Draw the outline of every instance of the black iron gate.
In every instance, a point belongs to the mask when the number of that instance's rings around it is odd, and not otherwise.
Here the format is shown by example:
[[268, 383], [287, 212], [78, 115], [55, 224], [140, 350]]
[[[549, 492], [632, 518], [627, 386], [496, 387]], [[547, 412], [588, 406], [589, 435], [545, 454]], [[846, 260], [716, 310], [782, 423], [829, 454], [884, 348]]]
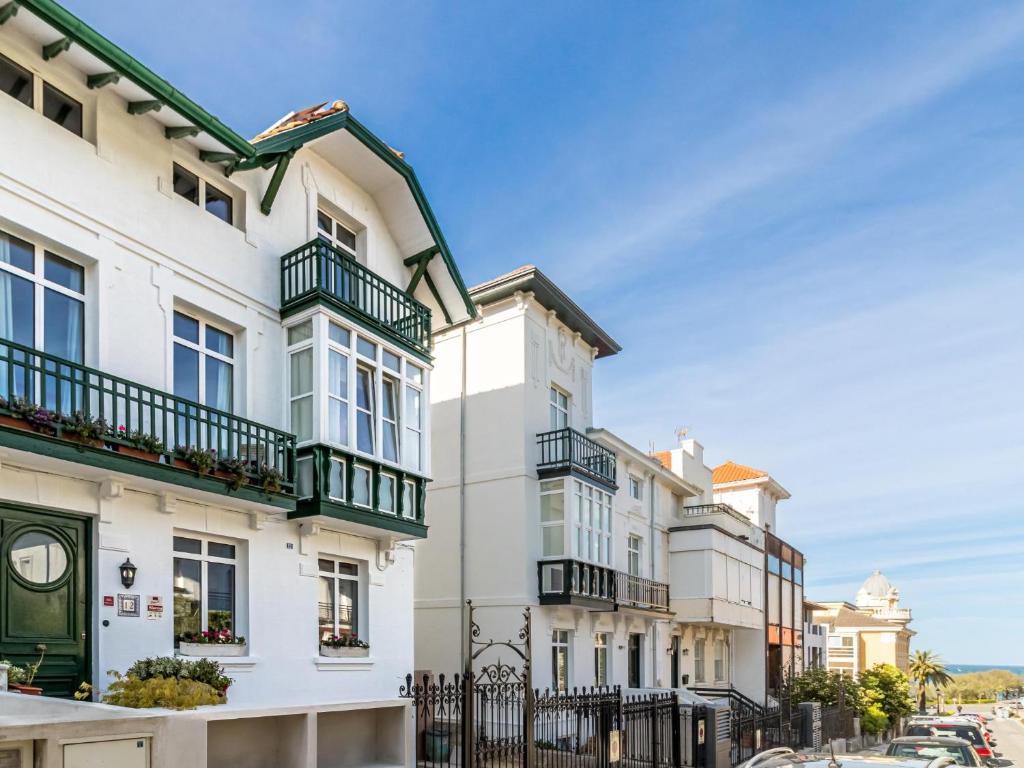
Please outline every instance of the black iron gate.
[[[505, 641], [481, 640], [472, 604], [467, 601], [466, 658], [462, 675], [432, 677], [427, 675], [417, 682], [409, 674], [400, 694], [412, 700], [417, 730], [417, 766], [434, 768], [610, 768], [617, 764], [634, 768], [678, 768], [682, 765], [681, 712], [674, 694], [624, 697], [618, 687], [541, 692], [532, 688], [531, 663], [531, 621], [529, 608], [524, 609], [523, 622], [517, 638]], [[511, 650], [515, 664], [504, 663], [500, 658], [483, 665], [485, 652]]]

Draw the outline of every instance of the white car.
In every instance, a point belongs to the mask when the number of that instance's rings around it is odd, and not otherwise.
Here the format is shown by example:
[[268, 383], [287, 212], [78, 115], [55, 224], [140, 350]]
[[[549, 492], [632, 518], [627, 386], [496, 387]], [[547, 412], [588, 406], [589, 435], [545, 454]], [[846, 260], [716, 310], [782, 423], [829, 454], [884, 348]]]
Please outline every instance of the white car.
[[958, 765], [951, 756], [942, 756], [926, 759], [892, 756], [848, 754], [800, 754], [787, 747], [778, 747], [758, 753], [737, 768], [879, 768], [896, 766], [903, 768], [944, 768]]

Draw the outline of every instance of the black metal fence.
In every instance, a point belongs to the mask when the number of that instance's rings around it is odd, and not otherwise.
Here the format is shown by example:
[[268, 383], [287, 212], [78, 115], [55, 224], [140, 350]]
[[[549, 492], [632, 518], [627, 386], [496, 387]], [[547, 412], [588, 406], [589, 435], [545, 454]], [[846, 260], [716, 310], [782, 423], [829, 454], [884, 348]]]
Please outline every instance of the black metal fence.
[[[533, 690], [529, 709], [525, 705], [528, 693], [522, 683], [513, 680], [501, 681], [499, 691], [492, 682], [465, 684], [465, 677], [439, 675], [436, 680], [425, 674], [418, 683], [409, 674], [400, 694], [412, 700], [416, 724], [416, 765], [428, 768], [474, 768], [485, 765], [497, 768], [609, 768], [617, 738], [620, 765], [641, 768], [680, 768], [682, 764], [684, 718], [674, 694], [624, 696], [620, 688], [595, 688], [566, 691]], [[467, 706], [472, 706], [472, 738], [465, 732]], [[468, 703], [470, 688], [473, 704]]]

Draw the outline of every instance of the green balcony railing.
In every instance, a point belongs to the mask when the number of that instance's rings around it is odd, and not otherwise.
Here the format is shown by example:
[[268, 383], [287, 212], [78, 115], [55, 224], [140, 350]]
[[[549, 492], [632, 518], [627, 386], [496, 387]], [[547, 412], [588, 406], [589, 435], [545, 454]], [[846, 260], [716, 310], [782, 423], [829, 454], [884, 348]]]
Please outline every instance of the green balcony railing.
[[219, 461], [240, 459], [247, 479], [255, 484], [266, 467], [275, 470], [282, 476], [282, 490], [289, 493], [293, 490], [295, 471], [295, 435], [193, 401], [112, 375], [17, 343], [0, 340], [0, 410], [10, 413], [19, 400], [49, 411], [38, 416], [42, 431], [61, 438], [67, 429], [67, 416], [77, 413], [88, 419], [103, 419], [109, 427], [104, 441], [116, 447], [121, 440], [120, 433], [149, 435], [165, 445], [161, 461], [171, 463], [177, 447], [214, 451]]
[[385, 280], [344, 252], [317, 238], [282, 257], [281, 266], [281, 306], [283, 311], [320, 297], [343, 306], [374, 327], [394, 336], [421, 352], [428, 353], [430, 348], [431, 318], [430, 310], [403, 290]]

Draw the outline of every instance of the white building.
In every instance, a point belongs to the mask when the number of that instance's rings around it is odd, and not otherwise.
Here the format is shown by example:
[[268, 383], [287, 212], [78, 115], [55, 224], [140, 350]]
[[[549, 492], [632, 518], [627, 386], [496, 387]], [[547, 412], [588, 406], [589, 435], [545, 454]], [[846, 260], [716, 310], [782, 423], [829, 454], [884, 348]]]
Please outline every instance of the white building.
[[[234, 707], [373, 701], [378, 724], [405, 712], [395, 695], [413, 660], [413, 541], [426, 535], [425, 483], [430, 474], [431, 326], [464, 320], [475, 310], [411, 167], [336, 101], [289, 116], [249, 142], [51, 0], [20, 0], [0, 10], [0, 278], [0, 656], [24, 664], [48, 647], [38, 679], [49, 694], [69, 696], [84, 680], [104, 689], [109, 669], [122, 670], [141, 657], [174, 654], [183, 633], [226, 628], [246, 639], [243, 655], [221, 659], [235, 681], [218, 718]], [[34, 406], [108, 420], [112, 433], [75, 436], [72, 423], [38, 414], [35, 429], [26, 418]], [[327, 635], [354, 635], [370, 644], [363, 658], [325, 658], [318, 642]], [[201, 472], [174, 449], [216, 450], [218, 476]], [[131, 586], [122, 585], [120, 566], [128, 560], [138, 568]], [[164, 442], [153, 455], [142, 455], [143, 437]], [[252, 726], [274, 734], [271, 723]]]
[[[532, 606], [534, 685], [559, 688], [610, 683], [630, 687], [732, 686], [737, 645], [731, 630], [739, 620], [758, 636], [761, 664], [751, 683], [763, 696], [763, 615], [748, 604], [761, 596], [763, 582], [748, 570], [745, 596], [717, 595], [733, 572], [710, 560], [705, 543], [693, 554], [689, 535], [716, 536], [712, 530], [690, 531], [694, 504], [711, 502], [711, 471], [704, 465], [699, 444], [688, 440], [680, 450], [678, 465], [636, 449], [608, 430], [595, 427], [592, 392], [595, 362], [620, 351], [613, 339], [539, 270], [528, 265], [470, 290], [480, 319], [435, 334], [436, 373], [432, 389], [434, 462], [428, 497], [432, 511], [430, 539], [417, 546], [416, 617], [416, 667], [424, 672], [445, 673], [461, 670], [463, 602], [472, 598], [484, 637], [513, 638], [524, 606]], [[726, 550], [735, 545], [746, 566], [763, 567], [763, 554], [727, 535]], [[721, 526], [756, 530], [747, 519], [735, 514]], [[717, 606], [729, 606], [741, 619], [708, 610], [708, 598]]]

